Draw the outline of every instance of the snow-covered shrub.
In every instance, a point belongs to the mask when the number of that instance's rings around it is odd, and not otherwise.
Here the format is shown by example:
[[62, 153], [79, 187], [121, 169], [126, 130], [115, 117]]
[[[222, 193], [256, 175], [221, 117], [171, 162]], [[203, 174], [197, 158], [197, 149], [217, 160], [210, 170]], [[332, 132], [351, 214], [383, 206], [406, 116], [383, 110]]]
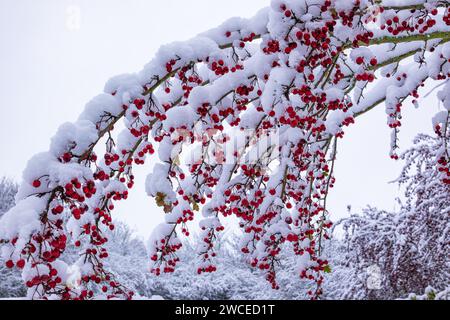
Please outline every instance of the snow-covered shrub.
[[441, 291], [437, 291], [433, 288], [431, 287], [427, 287], [422, 295], [412, 294], [408, 295], [407, 299], [412, 300], [450, 300], [450, 288], [446, 288], [445, 290]]

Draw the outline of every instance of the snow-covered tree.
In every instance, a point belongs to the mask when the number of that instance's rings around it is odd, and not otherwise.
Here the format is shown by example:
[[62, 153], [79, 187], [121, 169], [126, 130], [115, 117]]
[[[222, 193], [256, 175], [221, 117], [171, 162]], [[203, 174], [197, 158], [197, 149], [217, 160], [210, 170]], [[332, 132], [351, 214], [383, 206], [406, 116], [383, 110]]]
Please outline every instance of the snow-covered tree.
[[243, 262], [240, 255], [236, 253], [233, 247], [222, 246], [218, 247], [217, 272], [198, 275], [196, 266], [197, 262], [195, 243], [186, 243], [180, 250], [178, 255], [184, 262], [172, 274], [164, 274], [159, 277], [153, 275], [150, 279], [152, 293], [163, 297], [166, 299], [182, 299], [211, 300], [220, 299], [224, 300], [233, 299], [270, 299], [273, 295], [273, 291], [267, 283], [261, 280], [261, 275]]
[[0, 181], [0, 217], [12, 207], [14, 206], [15, 202], [15, 196], [17, 192], [18, 188], [17, 184], [11, 180], [5, 177], [3, 177]]
[[[6, 261], [0, 256], [0, 298], [5, 297], [17, 297], [24, 296], [26, 291], [21, 278], [20, 272], [17, 270], [12, 270], [5, 265]], [[14, 206], [15, 201], [14, 199], [17, 192], [18, 186], [16, 183], [9, 179], [4, 177], [0, 179], [0, 217], [7, 211]]]
[[115, 228], [110, 234], [108, 243], [105, 247], [108, 251], [109, 257], [105, 262], [106, 266], [110, 269], [117, 278], [118, 281], [141, 296], [146, 297], [151, 297], [153, 293], [149, 285], [149, 265], [144, 242], [138, 238], [130, 228], [125, 224], [120, 222], [115, 224]]
[[245, 258], [240, 253], [239, 243], [235, 241], [236, 235], [229, 235], [219, 240], [217, 249], [216, 272], [210, 273], [197, 274], [196, 266], [198, 258], [196, 254], [196, 241], [202, 241], [194, 237], [194, 242], [185, 243], [178, 253], [179, 258], [184, 262], [171, 274], [163, 274], [159, 277], [152, 276], [149, 280], [152, 294], [161, 296], [167, 299], [185, 299], [208, 300], [220, 299], [229, 300], [242, 299], [246, 300], [297, 299], [304, 299], [308, 297], [307, 292], [309, 288], [307, 281], [292, 281], [292, 277], [296, 275], [295, 255], [286, 252], [289, 256], [283, 257], [283, 265], [279, 273], [280, 290], [275, 290], [265, 281], [261, 281], [264, 271], [253, 268], [245, 262]]
[[[392, 213], [372, 208], [364, 209], [361, 215], [354, 215], [341, 221], [345, 234], [341, 248], [340, 263], [336, 266], [348, 276], [341, 288], [334, 288], [335, 295], [339, 298], [393, 299], [407, 297], [410, 293], [421, 295], [430, 286], [436, 292], [444, 291], [449, 288], [450, 270], [449, 248], [450, 238], [450, 185], [442, 181], [442, 169], [434, 164], [435, 159], [441, 157], [443, 151], [440, 139], [421, 134], [414, 140], [414, 146], [400, 157], [406, 161], [398, 182], [405, 187], [405, 202], [398, 212]], [[378, 268], [380, 282], [378, 287], [369, 287], [370, 268]], [[339, 256], [336, 251], [332, 253], [335, 257]]]
[[[384, 103], [388, 125], [392, 128], [391, 157], [397, 159], [397, 137], [401, 123], [402, 108], [411, 96], [418, 106], [419, 89], [427, 80], [442, 84], [437, 95], [444, 107], [433, 119], [436, 132], [447, 138], [450, 106], [450, 10], [448, 0], [272, 0], [270, 6], [260, 11], [251, 19], [234, 18], [188, 41], [163, 46], [140, 73], [117, 76], [106, 83], [104, 92], [90, 101], [76, 122], [63, 124], [53, 138], [49, 151], [34, 156], [25, 170], [16, 206], [5, 214], [0, 224], [0, 237], [7, 266], [22, 268], [29, 298], [91, 299], [89, 288], [98, 285], [104, 293], [100, 298], [130, 298], [133, 294], [116, 280], [104, 262], [107, 256], [105, 230], [114, 228], [112, 213], [115, 201], [126, 200], [134, 182], [133, 167], [142, 164], [156, 149], [158, 162], [147, 178], [147, 192], [165, 212], [165, 223], [157, 227], [148, 243], [149, 258], [154, 262], [153, 274], [172, 273], [179, 260], [176, 253], [181, 247], [179, 233], [189, 234], [187, 222], [191, 221], [197, 210], [201, 210], [202, 241], [196, 251], [200, 257], [197, 273], [216, 271], [216, 240], [223, 227], [221, 220], [228, 216], [236, 216], [242, 229], [241, 252], [252, 266], [261, 269], [274, 289], [279, 287], [276, 277], [284, 251], [291, 250], [297, 257], [297, 278], [307, 279], [316, 285], [310, 296], [315, 299], [322, 293], [323, 272], [329, 269], [321, 248], [331, 226], [327, 209], [327, 195], [334, 182], [333, 172], [337, 140], [344, 137], [344, 128], [350, 125], [361, 115]], [[435, 164], [440, 165], [443, 184], [450, 184], [448, 144], [441, 138], [441, 153]], [[68, 244], [69, 234], [81, 255], [72, 267], [60, 259]], [[80, 287], [66, 285], [73, 269], [81, 270]], [[114, 128], [124, 128], [119, 134]]]

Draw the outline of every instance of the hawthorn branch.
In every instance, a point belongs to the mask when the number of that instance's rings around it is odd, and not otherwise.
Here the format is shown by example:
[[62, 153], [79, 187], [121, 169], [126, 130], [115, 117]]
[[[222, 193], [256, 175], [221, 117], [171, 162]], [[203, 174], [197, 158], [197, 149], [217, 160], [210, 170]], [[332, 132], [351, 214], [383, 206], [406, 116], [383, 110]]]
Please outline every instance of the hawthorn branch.
[[[421, 4], [401, 5], [389, 5], [387, 6], [383, 5], [383, 0], [374, 0], [374, 4], [381, 6], [384, 10], [394, 10], [398, 11], [407, 10], [419, 10], [426, 9], [424, 5], [425, 4]], [[449, 6], [448, 2], [443, 1], [439, 1], [437, 7], [447, 7]]]
[[397, 36], [386, 36], [384, 37], [371, 39], [368, 44], [361, 41], [357, 43], [361, 46], [377, 45], [389, 43], [391, 44], [406, 43], [414, 41], [427, 41], [435, 39], [444, 39], [450, 37], [450, 32], [441, 31], [438, 31], [425, 34], [415, 34], [404, 36], [395, 37]]

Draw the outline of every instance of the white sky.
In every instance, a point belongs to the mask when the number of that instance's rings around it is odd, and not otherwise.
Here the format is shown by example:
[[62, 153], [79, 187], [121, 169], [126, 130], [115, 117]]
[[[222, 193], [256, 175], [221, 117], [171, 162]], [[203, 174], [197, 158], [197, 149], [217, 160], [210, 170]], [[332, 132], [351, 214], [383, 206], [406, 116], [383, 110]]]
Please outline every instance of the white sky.
[[[29, 158], [34, 154], [48, 149], [51, 136], [55, 133], [59, 125], [66, 121], [74, 121], [92, 97], [102, 92], [104, 83], [113, 75], [138, 71], [149, 61], [160, 45], [173, 41], [184, 40], [213, 27], [233, 16], [250, 17], [261, 8], [269, 4], [269, 0], [229, 0], [222, 2], [207, 0], [42, 0], [0, 0], [0, 174], [19, 180]], [[396, 185], [387, 184], [398, 175], [401, 165], [388, 157], [390, 132], [387, 127], [383, 105], [357, 120], [357, 124], [346, 130], [345, 138], [340, 141], [336, 173], [337, 182], [330, 196], [329, 207], [334, 219], [346, 215], [346, 204], [351, 204], [354, 211], [369, 204], [388, 209], [393, 209], [398, 192]], [[145, 177], [150, 170], [148, 165], [136, 171], [137, 185], [127, 202], [118, 206], [115, 216], [135, 228], [141, 236], [147, 237], [155, 224], [163, 220], [163, 212], [154, 205], [154, 201], [146, 196], [143, 188]], [[422, 103], [419, 111], [408, 105], [404, 117], [400, 146], [406, 149], [417, 132], [431, 132], [431, 118], [437, 109], [437, 103], [433, 96]]]

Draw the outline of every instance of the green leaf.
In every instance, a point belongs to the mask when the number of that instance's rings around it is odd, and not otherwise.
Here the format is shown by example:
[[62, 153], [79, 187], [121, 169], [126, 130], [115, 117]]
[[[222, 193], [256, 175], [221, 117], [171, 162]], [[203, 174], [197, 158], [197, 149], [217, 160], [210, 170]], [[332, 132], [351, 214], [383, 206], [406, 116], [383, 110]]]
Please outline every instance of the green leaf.
[[331, 267], [328, 265], [324, 267], [324, 272], [327, 273], [331, 273]]
[[435, 300], [436, 297], [436, 293], [434, 291], [430, 291], [427, 295], [428, 300]]

